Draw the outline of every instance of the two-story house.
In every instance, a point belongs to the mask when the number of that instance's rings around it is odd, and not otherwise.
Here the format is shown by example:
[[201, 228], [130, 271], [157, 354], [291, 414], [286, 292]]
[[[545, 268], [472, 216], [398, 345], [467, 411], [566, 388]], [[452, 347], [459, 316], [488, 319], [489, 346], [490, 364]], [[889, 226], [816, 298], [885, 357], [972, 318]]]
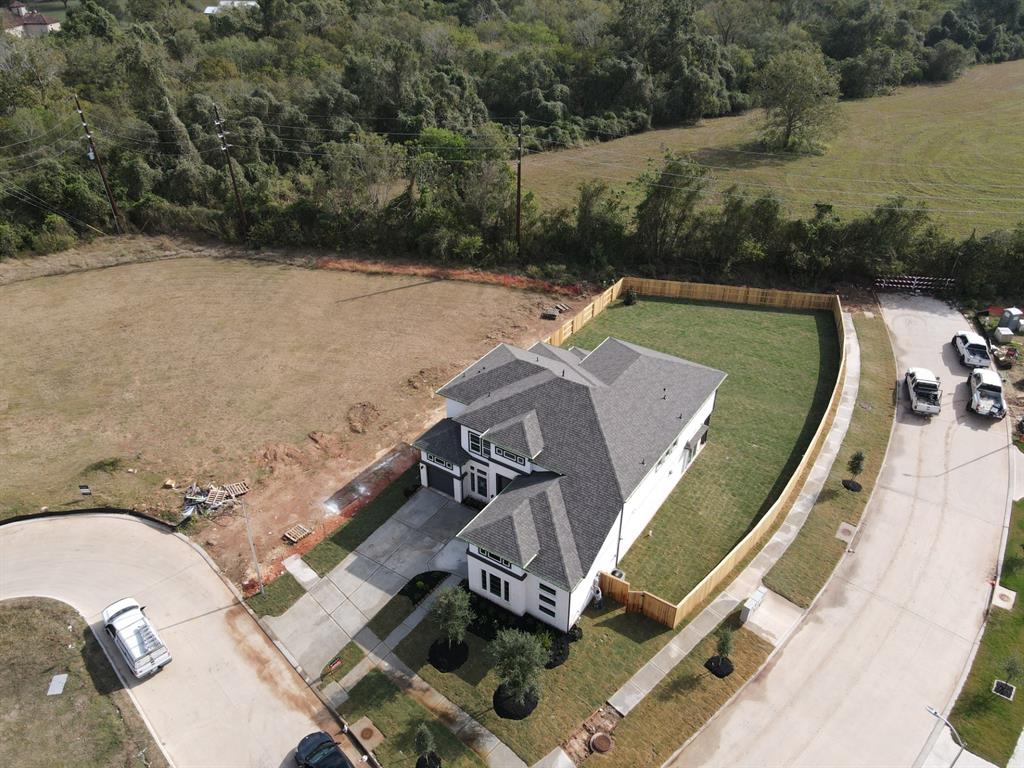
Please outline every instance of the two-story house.
[[591, 352], [538, 343], [527, 351], [502, 343], [438, 390], [447, 402], [447, 416], [413, 443], [421, 451], [421, 483], [463, 501], [474, 501], [484, 508], [458, 535], [467, 543], [469, 588], [518, 615], [529, 614], [564, 631], [571, 628], [591, 599], [598, 572], [614, 570], [706, 443], [717, 390], [726, 375], [720, 371], [609, 337]]

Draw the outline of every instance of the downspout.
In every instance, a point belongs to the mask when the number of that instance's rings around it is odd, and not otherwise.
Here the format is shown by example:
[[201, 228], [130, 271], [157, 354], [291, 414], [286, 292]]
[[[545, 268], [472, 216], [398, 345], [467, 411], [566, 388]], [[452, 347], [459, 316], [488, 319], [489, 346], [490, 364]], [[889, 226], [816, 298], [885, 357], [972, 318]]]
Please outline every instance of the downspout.
[[620, 521], [619, 532], [617, 541], [615, 563], [616, 568], [618, 567], [620, 559], [620, 551], [622, 534], [622, 530], [624, 514], [624, 504], [620, 511]]

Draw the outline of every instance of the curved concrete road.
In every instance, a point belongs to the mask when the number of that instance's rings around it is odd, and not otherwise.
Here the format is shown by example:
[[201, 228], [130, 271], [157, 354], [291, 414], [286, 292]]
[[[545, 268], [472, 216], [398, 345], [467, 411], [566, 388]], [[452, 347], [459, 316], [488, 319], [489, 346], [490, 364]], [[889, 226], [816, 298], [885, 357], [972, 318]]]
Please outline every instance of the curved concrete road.
[[776, 657], [708, 727], [666, 764], [674, 766], [914, 766], [923, 762], [937, 723], [925, 710], [927, 704], [944, 711], [951, 704], [967, 665], [988, 604], [1008, 501], [1010, 446], [1008, 425], [965, 413], [966, 373], [950, 349], [950, 338], [967, 323], [947, 305], [929, 298], [886, 297], [882, 312], [892, 334], [899, 374], [914, 365], [931, 368], [943, 379], [943, 412], [929, 422], [908, 412], [901, 402], [887, 459], [854, 546], [807, 617]]
[[100, 625], [100, 610], [115, 600], [128, 595], [140, 600], [173, 655], [172, 663], [152, 678], [137, 682], [117, 656], [118, 671], [159, 743], [178, 768], [193, 766], [268, 767], [294, 765], [291, 751], [303, 735], [321, 729], [336, 734], [336, 722], [242, 607], [202, 555], [178, 537], [130, 517], [91, 515], [30, 521], [0, 527], [0, 599], [33, 596], [50, 597], [70, 604], [85, 617], [112, 657], [116, 656]]

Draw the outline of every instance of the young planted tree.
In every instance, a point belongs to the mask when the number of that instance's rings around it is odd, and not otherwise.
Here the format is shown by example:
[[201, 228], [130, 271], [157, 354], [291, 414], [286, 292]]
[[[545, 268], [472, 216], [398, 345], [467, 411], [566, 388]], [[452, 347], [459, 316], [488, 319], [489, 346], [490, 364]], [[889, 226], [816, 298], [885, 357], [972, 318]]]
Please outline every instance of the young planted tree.
[[712, 657], [706, 662], [705, 667], [717, 677], [722, 678], [726, 677], [733, 672], [733, 666], [729, 656], [733, 649], [733, 635], [732, 630], [728, 627], [723, 626], [719, 631], [716, 646], [716, 655]]
[[506, 629], [499, 632], [490, 647], [491, 659], [501, 684], [494, 695], [494, 706], [499, 715], [515, 719], [526, 717], [538, 704], [538, 685], [540, 672], [549, 657], [540, 637], [519, 630]]
[[431, 610], [431, 617], [439, 628], [441, 635], [432, 645], [429, 651], [429, 658], [434, 667], [443, 672], [449, 672], [461, 666], [468, 657], [468, 646], [465, 642], [466, 631], [474, 616], [470, 603], [470, 597], [467, 591], [458, 587], [453, 587], [446, 590], [439, 595]]
[[847, 466], [848, 470], [854, 480], [862, 473], [864, 468], [865, 456], [862, 451], [858, 450], [850, 457]]
[[414, 737], [414, 745], [417, 755], [416, 768], [440, 768], [441, 762], [439, 757], [436, 752], [436, 747], [433, 734], [426, 723], [422, 722], [417, 726]]
[[802, 145], [813, 145], [816, 138], [834, 125], [838, 113], [839, 77], [830, 70], [820, 49], [802, 48], [787, 51], [772, 57], [762, 71], [757, 84], [761, 102], [765, 109], [764, 141], [770, 148], [788, 151]]

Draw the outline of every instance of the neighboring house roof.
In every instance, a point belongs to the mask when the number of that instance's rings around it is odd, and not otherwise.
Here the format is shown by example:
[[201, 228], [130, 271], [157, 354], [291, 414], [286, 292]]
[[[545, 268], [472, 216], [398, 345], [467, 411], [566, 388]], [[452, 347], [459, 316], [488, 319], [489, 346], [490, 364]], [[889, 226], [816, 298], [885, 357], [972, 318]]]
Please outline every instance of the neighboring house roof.
[[43, 13], [33, 12], [19, 18], [24, 26], [37, 25], [42, 25], [49, 26], [60, 23], [57, 19], [46, 16]]
[[442, 419], [413, 443], [415, 447], [462, 466], [471, 456], [461, 447], [461, 429], [459, 425], [450, 419]]
[[[621, 507], [687, 423], [727, 376], [720, 371], [609, 337], [593, 351], [560, 349], [540, 342], [527, 351], [501, 344], [440, 389], [438, 393], [466, 405], [464, 412], [449, 420], [466, 426], [502, 448], [530, 457], [541, 471], [512, 481], [460, 534], [462, 538], [507, 559], [568, 590], [585, 575], [605, 541]], [[539, 543], [534, 555], [534, 536]]]

